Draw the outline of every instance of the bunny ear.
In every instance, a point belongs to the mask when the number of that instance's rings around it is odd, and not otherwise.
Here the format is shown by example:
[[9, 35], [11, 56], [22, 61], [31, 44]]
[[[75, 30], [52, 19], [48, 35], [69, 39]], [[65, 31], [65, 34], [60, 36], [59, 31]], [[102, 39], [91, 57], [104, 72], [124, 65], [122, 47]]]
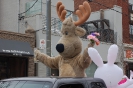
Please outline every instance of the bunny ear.
[[131, 70], [130, 71], [131, 74], [133, 71]]
[[112, 63], [113, 65], [115, 61], [117, 56], [118, 50], [118, 46], [116, 44], [112, 44], [114, 45], [111, 45], [108, 51], [108, 57], [107, 55], [108, 60], [108, 64], [112, 65]]
[[98, 66], [98, 67], [103, 66], [103, 61], [97, 50], [91, 47], [89, 48], [88, 49], [88, 53], [93, 62]]
[[132, 73], [133, 75], [133, 71], [131, 69], [130, 71], [130, 79], [132, 79], [133, 78]]

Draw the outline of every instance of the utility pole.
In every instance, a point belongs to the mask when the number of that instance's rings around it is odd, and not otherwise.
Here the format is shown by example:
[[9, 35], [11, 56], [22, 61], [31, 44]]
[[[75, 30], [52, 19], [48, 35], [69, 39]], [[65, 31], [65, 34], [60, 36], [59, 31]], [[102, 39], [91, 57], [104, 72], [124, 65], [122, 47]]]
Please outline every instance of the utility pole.
[[[47, 3], [46, 8], [46, 54], [50, 56], [51, 56], [51, 0], [46, 0], [46, 5]], [[47, 69], [47, 76], [51, 76], [51, 70], [48, 66]]]

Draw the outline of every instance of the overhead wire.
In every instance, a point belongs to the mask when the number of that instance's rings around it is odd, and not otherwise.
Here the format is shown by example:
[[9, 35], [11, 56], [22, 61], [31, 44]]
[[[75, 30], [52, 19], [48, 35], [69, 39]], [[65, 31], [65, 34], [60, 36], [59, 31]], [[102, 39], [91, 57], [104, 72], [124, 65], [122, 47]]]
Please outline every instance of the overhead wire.
[[[126, 16], [128, 16], [132, 18], [133, 18], [133, 17], [130, 16], [122, 12], [118, 11], [113, 8], [111, 8], [105, 5], [100, 3], [101, 2], [97, 2], [93, 0], [92, 1], [92, 2], [100, 5], [106, 8], [114, 11], [118, 13], [122, 14]], [[36, 0], [34, 4], [28, 9], [24, 12], [23, 12], [18, 15], [23, 14], [30, 10], [38, 1], [39, 0]], [[74, 11], [66, 10], [70, 12], [72, 12], [67, 16], [69, 16], [77, 10], [76, 8]], [[59, 21], [51, 25], [51, 26], [55, 25], [55, 24], [60, 22], [60, 19]], [[44, 28], [36, 30], [37, 31], [45, 29], [46, 28]], [[122, 1], [126, 1], [126, 2], [128, 1], [124, 0]], [[46, 4], [44, 3], [40, 2], [43, 4]], [[88, 0], [88, 2], [89, 2], [89, 1]]]
[[[68, 14], [67, 13], [67, 17], [71, 15], [71, 14], [75, 12], [67, 9], [65, 9], [67, 12], [71, 12]], [[52, 26], [57, 25], [55, 24], [62, 22], [60, 20], [55, 23], [50, 25]], [[47, 29], [45, 28], [47, 27], [36, 30], [36, 32], [40, 30], [42, 30]], [[45, 4], [47, 3], [40, 2], [40, 3]], [[57, 7], [53, 5], [52, 5], [50, 6]]]
[[[55, 24], [62, 22], [60, 20], [55, 23], [50, 26], [52, 26], [57, 25]], [[42, 28], [35, 31], [35, 32], [46, 29], [46, 27], [44, 28]], [[70, 15], [66, 15], [69, 16], [73, 13], [68, 14]]]
[[[103, 4], [102, 4], [99, 2], [92, 0], [92, 2], [100, 5], [106, 8], [114, 11], [124, 15], [129, 17], [133, 18], [133, 17], [132, 17], [129, 15], [122, 12], [118, 11], [113, 8], [111, 8]], [[126, 0], [124, 0], [124, 1], [125, 1]], [[89, 1], [88, 0], [88, 2], [89, 2]]]
[[[20, 14], [21, 15], [27, 12], [32, 8], [34, 7], [34, 5], [39, 1], [37, 0], [36, 0], [34, 4], [25, 11], [21, 13], [18, 14], [20, 18]], [[67, 15], [67, 17], [71, 15], [74, 11], [72, 11], [65, 9], [67, 11], [71, 13]], [[51, 25], [52, 26], [58, 23], [60, 23], [60, 19], [59, 21]], [[43, 30], [47, 27], [40, 29], [39, 29], [35, 31]], [[39, 3], [46, 4], [42, 2], [41, 2]], [[55, 5], [54, 7], [56, 7]]]
[[32, 8], [33, 8], [33, 6], [39, 1], [37, 0], [36, 0], [34, 4], [25, 11], [17, 15], [21, 15], [27, 12]]

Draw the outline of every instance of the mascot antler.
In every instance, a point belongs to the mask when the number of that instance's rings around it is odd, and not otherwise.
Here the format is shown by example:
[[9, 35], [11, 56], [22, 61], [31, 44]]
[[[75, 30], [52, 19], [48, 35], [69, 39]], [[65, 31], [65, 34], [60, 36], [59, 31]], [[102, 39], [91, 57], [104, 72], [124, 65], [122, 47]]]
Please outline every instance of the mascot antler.
[[[83, 4], [84, 5], [79, 5], [79, 10], [76, 11], [76, 14], [79, 18], [79, 20], [73, 23], [77, 26], [80, 25], [86, 21], [89, 17], [91, 12], [91, 9], [89, 4], [86, 0]], [[65, 6], [61, 3], [63, 2], [58, 2], [56, 8], [58, 16], [62, 22], [65, 20], [66, 13], [67, 13], [65, 9]]]
[[63, 2], [58, 2], [56, 8], [56, 9], [58, 16], [62, 22], [65, 20], [66, 13], [67, 13], [63, 4], [61, 3]]

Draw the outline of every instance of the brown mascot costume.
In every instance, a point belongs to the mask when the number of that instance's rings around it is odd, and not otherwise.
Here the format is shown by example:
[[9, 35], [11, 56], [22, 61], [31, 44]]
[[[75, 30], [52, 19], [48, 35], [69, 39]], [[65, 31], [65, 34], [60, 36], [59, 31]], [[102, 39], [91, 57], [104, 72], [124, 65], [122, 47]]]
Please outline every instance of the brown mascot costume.
[[76, 11], [76, 15], [78, 15], [79, 19], [77, 22], [73, 21], [71, 17], [65, 19], [66, 11], [64, 6], [61, 1], [57, 3], [57, 8], [56, 6], [58, 16], [62, 22], [62, 28], [61, 30], [62, 36], [58, 42], [57, 46], [56, 44], [56, 49], [59, 53], [59, 55], [54, 57], [51, 57], [47, 55], [42, 53], [38, 50], [35, 50], [35, 60], [38, 60], [45, 64], [47, 66], [53, 69], [59, 69], [59, 77], [86, 77], [85, 70], [90, 64], [91, 62], [91, 60], [89, 56], [87, 51], [88, 49], [88, 47], [93, 47], [94, 45], [94, 43], [92, 43], [88, 44], [88, 45], [84, 51], [83, 54], [81, 53], [82, 49], [82, 44], [80, 38], [80, 37], [85, 35], [86, 31], [83, 28], [79, 27], [78, 26], [82, 24], [89, 18], [91, 11], [91, 9], [89, 3], [86, 1], [83, 3], [84, 4], [79, 6], [79, 10]]

